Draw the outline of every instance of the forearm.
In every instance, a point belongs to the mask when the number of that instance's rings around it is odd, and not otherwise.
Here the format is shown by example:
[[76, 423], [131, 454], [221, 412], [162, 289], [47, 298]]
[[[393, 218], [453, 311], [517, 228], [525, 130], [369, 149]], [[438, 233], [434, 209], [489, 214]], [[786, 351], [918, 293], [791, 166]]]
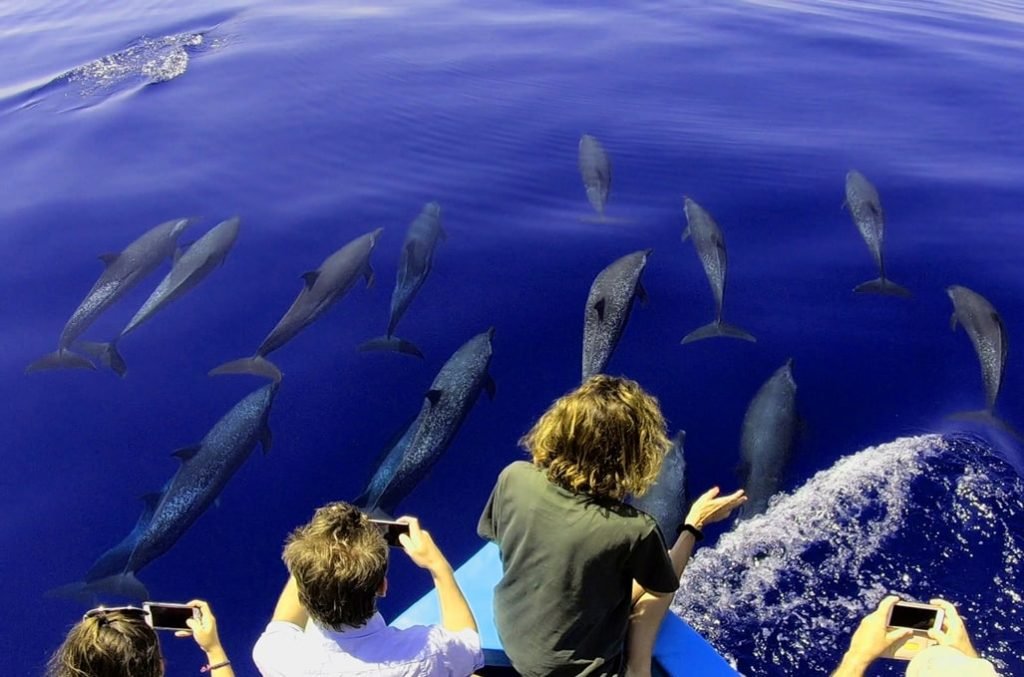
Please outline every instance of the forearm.
[[[229, 660], [225, 651], [219, 642], [205, 651], [208, 666], [216, 666], [225, 663]], [[209, 674], [213, 677], [234, 677], [234, 673], [230, 663], [222, 667], [210, 669]]]
[[455, 632], [465, 629], [478, 630], [472, 611], [456, 581], [451, 567], [446, 561], [443, 566], [438, 566], [430, 570], [438, 596], [442, 626], [446, 629]]
[[299, 600], [298, 587], [294, 577], [290, 576], [279, 598], [271, 620], [291, 623], [301, 628], [305, 628], [308, 620], [308, 614]]
[[629, 677], [650, 675], [653, 651], [661, 623], [670, 605], [672, 595], [668, 594], [656, 595], [645, 591], [633, 606], [628, 630], [626, 655], [628, 660], [627, 673]]
[[681, 576], [683, 571], [688, 563], [696, 543], [696, 538], [690, 531], [682, 531], [675, 543], [669, 551], [669, 556], [672, 562], [674, 571], [677, 578]]
[[863, 677], [864, 673], [871, 662], [858, 654], [847, 651], [838, 667], [831, 677]]

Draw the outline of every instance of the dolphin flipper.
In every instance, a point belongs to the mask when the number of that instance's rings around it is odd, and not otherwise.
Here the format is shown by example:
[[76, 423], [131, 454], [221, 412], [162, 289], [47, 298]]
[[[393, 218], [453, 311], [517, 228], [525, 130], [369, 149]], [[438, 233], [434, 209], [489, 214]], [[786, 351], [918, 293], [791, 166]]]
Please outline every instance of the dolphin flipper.
[[114, 371], [117, 375], [123, 377], [127, 371], [127, 366], [122, 356], [117, 349], [116, 341], [106, 342], [96, 342], [82, 341], [75, 344], [83, 351], [100, 362], [100, 363]]
[[882, 277], [863, 283], [854, 288], [854, 291], [858, 293], [870, 293], [908, 298], [912, 295], [910, 291], [903, 287], [883, 277]]
[[31, 373], [41, 371], [61, 369], [88, 369], [95, 370], [96, 366], [88, 359], [69, 350], [65, 349], [61, 349], [54, 352], [47, 354], [28, 365], [25, 370], [25, 373]]
[[406, 340], [393, 336], [381, 336], [369, 340], [360, 345], [358, 349], [360, 352], [375, 351], [390, 351], [402, 353], [418, 357], [423, 359], [423, 355], [416, 345]]
[[719, 337], [726, 337], [739, 339], [751, 342], [756, 342], [756, 338], [751, 334], [736, 326], [721, 322], [716, 321], [695, 330], [682, 339], [680, 343], [685, 344], [708, 338]]
[[142, 601], [150, 598], [147, 589], [138, 579], [133, 572], [126, 572], [88, 582], [77, 582], [58, 587], [50, 590], [45, 593], [47, 597], [69, 598], [88, 604], [92, 604], [97, 596], [114, 596]]
[[209, 371], [210, 376], [229, 374], [245, 374], [263, 377], [279, 383], [284, 376], [277, 366], [260, 355], [229, 361]]

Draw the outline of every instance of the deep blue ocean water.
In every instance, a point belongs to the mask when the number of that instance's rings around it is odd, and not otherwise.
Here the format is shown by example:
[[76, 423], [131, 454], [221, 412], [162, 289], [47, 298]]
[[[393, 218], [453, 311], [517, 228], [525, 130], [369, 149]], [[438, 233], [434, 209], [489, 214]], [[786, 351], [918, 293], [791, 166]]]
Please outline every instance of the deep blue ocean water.
[[[820, 674], [836, 664], [853, 625], [887, 589], [923, 599], [940, 594], [960, 604], [980, 647], [1008, 674], [1023, 674], [1024, 496], [1022, 450], [1003, 435], [946, 420], [948, 414], [985, 404], [977, 359], [963, 331], [949, 332], [948, 284], [966, 284], [994, 303], [1013, 338], [1024, 333], [1021, 237], [1024, 13], [1005, 2], [823, 2], [621, 3], [600, 8], [572, 3], [220, 3], [141, 1], [119, 8], [73, 0], [40, 4], [15, 0], [0, 5], [0, 289], [3, 554], [0, 563], [11, 611], [0, 644], [7, 674], [35, 674], [84, 607], [43, 593], [81, 578], [96, 558], [132, 529], [144, 494], [160, 488], [177, 468], [169, 452], [197, 441], [233, 404], [261, 384], [256, 378], [206, 376], [211, 367], [252, 352], [301, 289], [299, 276], [359, 233], [385, 228], [372, 260], [378, 284], [368, 291], [361, 284], [273, 358], [286, 375], [270, 418], [276, 442], [270, 454], [254, 453], [211, 507], [173, 549], [139, 574], [156, 599], [210, 599], [240, 674], [255, 673], [248, 657], [285, 579], [279, 555], [284, 536], [322, 503], [358, 495], [380, 450], [415, 412], [440, 365], [469, 337], [493, 325], [495, 400], [481, 399], [434, 472], [402, 503], [402, 512], [418, 515], [456, 565], [476, 551], [475, 521], [500, 468], [522, 455], [515, 442], [552, 399], [578, 383], [584, 301], [594, 275], [624, 253], [654, 248], [643, 278], [651, 302], [636, 309], [607, 371], [636, 378], [658, 396], [673, 429], [685, 428], [691, 487], [735, 487], [740, 425], [751, 396], [791, 356], [804, 427], [784, 485], [791, 495], [760, 518], [707, 545], [687, 575], [675, 608], [747, 674]], [[73, 371], [23, 374], [26, 364], [54, 348], [62, 325], [102, 270], [96, 255], [119, 250], [158, 222], [181, 216], [201, 216], [185, 243], [234, 213], [242, 216], [240, 239], [222, 269], [121, 342], [128, 373]], [[426, 357], [356, 352], [359, 343], [383, 332], [402, 239], [408, 224], [429, 200], [441, 202], [447, 239], [438, 248], [433, 272], [398, 328]], [[720, 223], [730, 252], [725, 317], [759, 337], [756, 344], [720, 339], [680, 346], [680, 338], [713, 317], [709, 287], [690, 243], [682, 244], [684, 194], [700, 202]], [[853, 294], [852, 287], [877, 275], [869, 254], [842, 205], [844, 173], [855, 166], [877, 185], [887, 215], [886, 271], [915, 294], [908, 299]], [[614, 176], [607, 214], [622, 222], [593, 224], [576, 165], [577, 141], [584, 131], [598, 137], [611, 155]], [[430, 579], [396, 554], [383, 611], [391, 617], [427, 590]], [[117, 333], [168, 269], [167, 264], [101, 317], [86, 336], [102, 341]], [[1024, 427], [1024, 361], [1012, 345], [997, 414]], [[191, 674], [202, 661], [190, 641], [164, 641], [170, 675]]]

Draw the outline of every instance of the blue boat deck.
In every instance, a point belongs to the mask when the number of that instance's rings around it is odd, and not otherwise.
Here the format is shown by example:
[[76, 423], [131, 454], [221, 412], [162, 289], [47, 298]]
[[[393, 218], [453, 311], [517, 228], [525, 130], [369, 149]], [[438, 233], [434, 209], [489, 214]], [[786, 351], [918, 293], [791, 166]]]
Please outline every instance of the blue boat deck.
[[[509, 668], [510, 663], [502, 648], [493, 620], [493, 589], [501, 577], [502, 570], [499, 551], [496, 545], [489, 543], [455, 571], [456, 578], [474, 612], [480, 630], [486, 665], [492, 668]], [[663, 622], [654, 651], [654, 670], [664, 675], [701, 675], [705, 677], [733, 677], [738, 674], [698, 633], [676, 616], [668, 614]], [[436, 594], [433, 589], [391, 622], [396, 628], [439, 623], [439, 608]]]

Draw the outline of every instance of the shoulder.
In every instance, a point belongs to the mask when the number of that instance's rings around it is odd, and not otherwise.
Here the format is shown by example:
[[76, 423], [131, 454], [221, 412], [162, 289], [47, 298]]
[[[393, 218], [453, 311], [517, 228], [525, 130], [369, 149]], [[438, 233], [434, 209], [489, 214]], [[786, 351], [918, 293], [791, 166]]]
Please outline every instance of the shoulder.
[[265, 677], [270, 677], [286, 674], [300, 656], [305, 655], [302, 646], [305, 639], [305, 634], [303, 629], [289, 622], [277, 621], [271, 621], [257, 641], [252, 650], [252, 657], [260, 672]]
[[428, 650], [432, 653], [440, 656], [451, 668], [455, 674], [461, 673], [468, 674], [483, 666], [484, 660], [481, 640], [478, 632], [469, 628], [457, 631], [450, 631], [439, 625], [428, 626]]

